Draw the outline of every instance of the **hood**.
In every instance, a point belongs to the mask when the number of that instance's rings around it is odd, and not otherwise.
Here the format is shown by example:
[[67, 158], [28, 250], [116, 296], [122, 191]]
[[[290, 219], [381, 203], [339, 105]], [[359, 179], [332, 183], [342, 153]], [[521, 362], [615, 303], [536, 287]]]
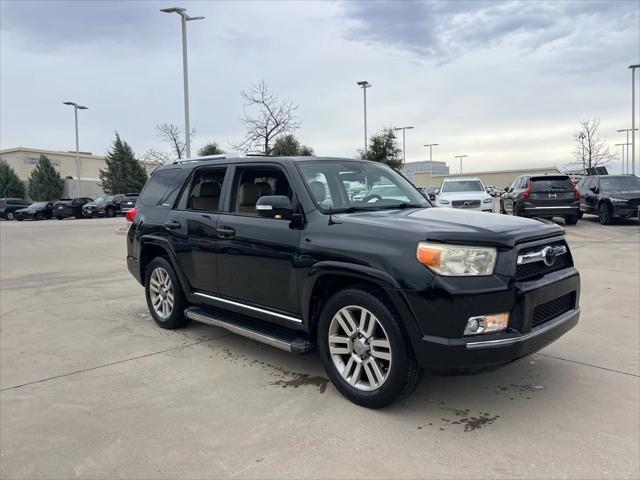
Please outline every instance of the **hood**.
[[628, 200], [633, 199], [640, 198], [640, 191], [618, 190], [610, 190], [608, 189], [603, 192], [609, 197], [625, 199]]
[[482, 200], [486, 198], [492, 198], [488, 193], [479, 191], [470, 191], [468, 192], [461, 192], [441, 193], [437, 195], [437, 199], [458, 200]]
[[448, 243], [475, 244], [510, 247], [522, 242], [564, 234], [563, 228], [558, 225], [525, 218], [489, 213], [440, 208], [426, 208], [401, 210], [395, 209], [349, 213], [334, 215], [341, 222], [363, 223], [372, 226], [397, 230], [399, 235], [409, 231], [420, 234], [424, 239]]

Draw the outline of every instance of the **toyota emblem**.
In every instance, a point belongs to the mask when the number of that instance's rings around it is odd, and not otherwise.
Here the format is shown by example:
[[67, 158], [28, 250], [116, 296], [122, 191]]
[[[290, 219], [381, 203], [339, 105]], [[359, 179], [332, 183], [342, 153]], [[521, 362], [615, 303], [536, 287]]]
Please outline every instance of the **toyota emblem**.
[[557, 257], [556, 252], [554, 248], [550, 246], [546, 246], [542, 251], [542, 257], [545, 264], [549, 267], [553, 266], [555, 262]]

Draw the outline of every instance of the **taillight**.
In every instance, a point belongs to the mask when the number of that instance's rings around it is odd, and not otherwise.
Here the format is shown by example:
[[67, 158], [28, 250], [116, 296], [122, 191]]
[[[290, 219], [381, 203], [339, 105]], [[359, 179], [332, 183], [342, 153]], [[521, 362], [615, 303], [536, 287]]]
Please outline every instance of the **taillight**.
[[527, 189], [523, 192], [522, 196], [523, 200], [528, 200], [529, 196], [529, 195], [531, 192], [532, 185], [531, 180], [528, 180], [527, 187]]
[[575, 194], [576, 201], [580, 199], [580, 193], [576, 186], [572, 184]]
[[126, 212], [126, 221], [129, 222], [133, 222], [135, 219], [138, 212], [139, 211], [135, 208], [133, 208]]

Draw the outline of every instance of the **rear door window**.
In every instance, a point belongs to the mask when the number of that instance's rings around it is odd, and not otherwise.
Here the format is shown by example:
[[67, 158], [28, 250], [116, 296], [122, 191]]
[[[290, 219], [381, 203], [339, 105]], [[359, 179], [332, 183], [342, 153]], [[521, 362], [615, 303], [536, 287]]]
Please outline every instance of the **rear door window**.
[[571, 181], [568, 177], [557, 177], [553, 178], [531, 178], [531, 192], [541, 192], [564, 191], [573, 190], [573, 185]]
[[154, 206], [171, 207], [173, 204], [181, 188], [184, 179], [188, 170], [177, 168], [156, 171], [151, 177], [142, 192], [138, 200], [142, 206]]

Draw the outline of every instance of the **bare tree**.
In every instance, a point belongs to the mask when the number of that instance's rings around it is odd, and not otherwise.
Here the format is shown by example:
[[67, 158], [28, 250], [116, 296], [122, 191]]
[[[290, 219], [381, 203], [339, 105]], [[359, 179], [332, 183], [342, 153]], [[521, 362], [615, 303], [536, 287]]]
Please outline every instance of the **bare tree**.
[[596, 117], [592, 119], [587, 119], [580, 121], [580, 131], [574, 135], [574, 139], [575, 143], [573, 155], [574, 159], [569, 165], [574, 168], [578, 168], [583, 171], [598, 166], [606, 166], [616, 158], [614, 154], [606, 143], [606, 137], [601, 139], [600, 130], [600, 119]]
[[244, 139], [234, 147], [246, 151], [251, 151], [268, 155], [270, 152], [272, 143], [278, 136], [293, 132], [300, 127], [300, 122], [297, 121], [295, 113], [298, 106], [289, 100], [282, 100], [268, 90], [267, 84], [263, 80], [256, 84], [252, 84], [249, 90], [240, 92], [244, 100], [243, 110], [244, 114], [240, 121], [245, 125], [246, 133]]
[[[172, 160], [184, 158], [186, 151], [186, 142], [184, 130], [173, 124], [164, 123], [156, 125], [157, 136], [160, 140], [169, 145], [171, 151], [167, 152], [160, 151], [152, 148], [146, 151], [144, 155], [144, 160], [166, 163]], [[195, 136], [196, 130], [191, 128], [191, 137]]]

